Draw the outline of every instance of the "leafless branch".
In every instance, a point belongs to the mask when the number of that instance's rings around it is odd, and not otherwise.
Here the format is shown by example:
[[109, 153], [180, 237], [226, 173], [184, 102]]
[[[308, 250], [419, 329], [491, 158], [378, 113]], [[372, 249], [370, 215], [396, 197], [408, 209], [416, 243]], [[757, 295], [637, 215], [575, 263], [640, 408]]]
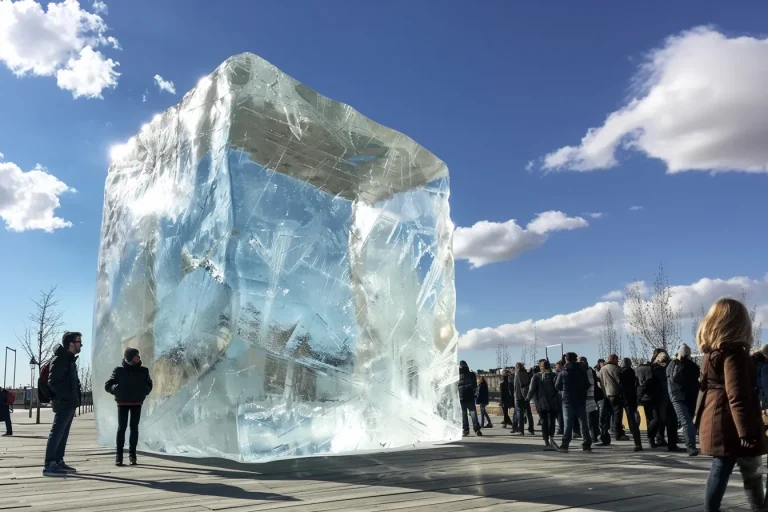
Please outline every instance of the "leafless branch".
[[640, 283], [636, 282], [629, 286], [627, 290], [625, 303], [628, 308], [628, 320], [632, 329], [639, 339], [639, 348], [645, 354], [651, 354], [655, 348], [662, 348], [668, 350], [676, 348], [682, 340], [681, 311], [675, 311], [671, 304], [671, 289], [664, 271], [663, 266], [660, 266], [654, 282], [654, 288], [651, 297], [647, 300], [643, 295]]
[[599, 356], [605, 358], [613, 354], [620, 355], [621, 350], [619, 333], [616, 328], [612, 313], [610, 310], [606, 312], [604, 327], [600, 331]]

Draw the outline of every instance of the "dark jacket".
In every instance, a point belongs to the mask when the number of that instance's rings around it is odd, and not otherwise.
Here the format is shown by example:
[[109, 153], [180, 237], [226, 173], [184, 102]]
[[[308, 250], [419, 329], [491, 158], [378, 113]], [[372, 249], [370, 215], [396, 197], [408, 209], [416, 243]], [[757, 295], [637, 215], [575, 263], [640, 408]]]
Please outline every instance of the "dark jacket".
[[501, 400], [504, 407], [510, 408], [514, 407], [514, 398], [512, 384], [509, 380], [509, 375], [505, 374], [501, 383], [500, 388]]
[[562, 392], [562, 400], [565, 405], [576, 406], [585, 405], [589, 386], [589, 382], [586, 370], [582, 364], [569, 362], [557, 376], [556, 385], [556, 389]]
[[688, 358], [681, 360], [675, 360], [671, 361], [667, 368], [668, 389], [670, 398], [673, 402], [679, 402], [688, 405], [694, 405], [698, 396], [699, 386], [699, 375], [700, 371], [698, 365]]
[[514, 395], [515, 401], [524, 401], [528, 395], [528, 391], [530, 383], [530, 377], [527, 371], [523, 370], [524, 371], [516, 371], [514, 379]]
[[627, 406], [636, 408], [638, 406], [637, 391], [637, 379], [635, 370], [630, 367], [621, 367], [619, 378], [622, 397]]
[[657, 405], [664, 407], [669, 403], [669, 395], [667, 377], [666, 371], [668, 366], [664, 366], [655, 363], [651, 365], [654, 383], [654, 389], [653, 402]]
[[527, 402], [533, 400], [538, 414], [543, 411], [556, 412], [560, 409], [560, 404], [558, 391], [556, 390], [555, 383], [556, 378], [554, 372], [540, 373], [535, 374], [531, 380], [529, 390], [526, 398]]
[[479, 383], [476, 392], [476, 403], [482, 405], [488, 405], [489, 401], [489, 394], [487, 382], [484, 380]]
[[[755, 386], [755, 365], [750, 361], [748, 344], [722, 343], [721, 348], [705, 355], [702, 368], [702, 388], [707, 388], [699, 429], [699, 436], [702, 454], [718, 457], [736, 457], [757, 456], [768, 453], [765, 430], [761, 415], [760, 405]], [[754, 448], [744, 448], [741, 444], [741, 438], [755, 442]]]
[[7, 390], [3, 388], [0, 392], [0, 423], [10, 419], [10, 411], [9, 407], [7, 403]]
[[460, 401], [471, 405], [475, 403], [475, 394], [477, 387], [477, 381], [476, 374], [467, 368], [460, 368], [458, 387]]
[[133, 365], [123, 361], [121, 366], [119, 366], [114, 369], [110, 378], [105, 384], [105, 390], [115, 396], [116, 402], [126, 404], [141, 404], [152, 390], [153, 384], [147, 368], [142, 366], [141, 363]]
[[643, 404], [647, 404], [653, 401], [655, 394], [655, 381], [653, 377], [652, 367], [649, 363], [645, 363], [638, 366], [635, 371], [637, 382], [636, 392], [639, 403]]
[[77, 357], [68, 350], [63, 345], [59, 345], [55, 350], [50, 365], [48, 384], [54, 396], [51, 401], [53, 412], [64, 411], [70, 409], [76, 409], [80, 404], [80, 384], [77, 372]]

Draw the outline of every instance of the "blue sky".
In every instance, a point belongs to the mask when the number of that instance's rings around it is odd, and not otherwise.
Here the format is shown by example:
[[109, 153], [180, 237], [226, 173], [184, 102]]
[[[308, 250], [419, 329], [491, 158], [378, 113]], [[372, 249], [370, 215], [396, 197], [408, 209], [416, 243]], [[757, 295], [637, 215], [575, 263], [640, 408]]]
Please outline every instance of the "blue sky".
[[[576, 2], [560, 3], [488, 1], [292, 2], [106, 0], [107, 11], [100, 10], [102, 43], [90, 41], [103, 58], [119, 62], [115, 86], [101, 89], [102, 98], [72, 97], [94, 83], [77, 81], [77, 65], [57, 77], [52, 66], [62, 70], [75, 45], [43, 31], [33, 18], [21, 18], [22, 33], [0, 25], [0, 160], [27, 173], [38, 164], [75, 191], [61, 193], [56, 216], [73, 224], [53, 231], [0, 229], [0, 268], [4, 269], [5, 292], [0, 297], [0, 333], [11, 348], [38, 291], [57, 284], [68, 330], [82, 330], [89, 344], [103, 193], [110, 147], [127, 139], [156, 114], [173, 105], [204, 76], [232, 54], [253, 51], [322, 94], [351, 105], [374, 120], [408, 134], [446, 162], [451, 170], [451, 214], [457, 227], [470, 228], [478, 222], [504, 223], [514, 218], [522, 228], [543, 212], [561, 212], [571, 228], [537, 233], [538, 246], [508, 259], [473, 268], [465, 259], [456, 260], [457, 328], [462, 337], [461, 357], [480, 369], [495, 366], [495, 340], [508, 344], [515, 358], [529, 330], [525, 320], [543, 321], [539, 332], [550, 342], [564, 332], [577, 350], [592, 356], [596, 317], [621, 303], [600, 298], [636, 279], [651, 281], [661, 261], [687, 310], [723, 292], [744, 288], [768, 320], [768, 291], [764, 221], [768, 216], [765, 140], [768, 103], [750, 91], [767, 87], [765, 26], [768, 4], [744, 3], [737, 10], [722, 2]], [[598, 128], [614, 112], [628, 133], [601, 133], [619, 147], [613, 159], [589, 145], [546, 159], [564, 146], [578, 146], [589, 128]], [[653, 89], [658, 83], [636, 75], [654, 49], [663, 49], [653, 67], [662, 84], [680, 84], [680, 95]], [[35, 35], [44, 35], [63, 48], [56, 56], [34, 53]], [[649, 95], [658, 100], [643, 105], [660, 109], [647, 116], [625, 110], [631, 100]], [[0, 16], [29, 7], [33, 1], [0, 0]], [[720, 103], [686, 87], [697, 87], [699, 79], [725, 99]], [[160, 90], [153, 76], [173, 82], [176, 94]], [[656, 135], [623, 148], [641, 130]], [[483, 234], [479, 227], [465, 243], [482, 244]], [[742, 95], [743, 80], [727, 80], [742, 73], [752, 82]], [[77, 8], [92, 13], [100, 7], [84, 1]], [[29, 371], [20, 351], [19, 380]], [[0, 180], [0, 210], [9, 203]], [[487, 247], [475, 244], [465, 251], [482, 254]], [[599, 305], [578, 317], [556, 318]], [[678, 164], [698, 169], [674, 173]], [[508, 229], [489, 223], [492, 234]], [[38, 67], [23, 68], [33, 58]]]

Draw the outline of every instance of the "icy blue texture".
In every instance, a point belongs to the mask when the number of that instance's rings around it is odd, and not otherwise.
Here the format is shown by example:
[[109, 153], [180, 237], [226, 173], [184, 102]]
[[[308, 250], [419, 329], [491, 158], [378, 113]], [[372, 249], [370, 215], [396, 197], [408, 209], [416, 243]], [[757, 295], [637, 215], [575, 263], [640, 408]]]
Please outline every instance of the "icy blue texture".
[[[277, 458], [381, 449], [454, 440], [460, 437], [460, 416], [456, 390], [457, 339], [454, 324], [455, 298], [448, 193], [448, 172], [445, 164], [406, 136], [368, 120], [352, 108], [320, 96], [253, 54], [231, 57], [171, 109], [158, 116], [123, 146], [111, 165], [106, 185], [95, 311], [93, 360], [95, 382], [104, 382], [128, 345], [139, 349], [156, 385], [143, 410], [141, 449], [194, 456], [218, 456], [256, 462]], [[98, 435], [105, 445], [113, 442], [117, 413], [111, 395], [96, 395]]]

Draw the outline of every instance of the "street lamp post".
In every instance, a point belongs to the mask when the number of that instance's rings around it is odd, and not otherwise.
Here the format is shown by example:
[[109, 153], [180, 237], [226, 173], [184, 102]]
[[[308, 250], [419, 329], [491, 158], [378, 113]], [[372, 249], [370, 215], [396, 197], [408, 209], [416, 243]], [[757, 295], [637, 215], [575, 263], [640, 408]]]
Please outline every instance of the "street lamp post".
[[33, 399], [35, 396], [35, 391], [34, 380], [35, 370], [38, 363], [37, 362], [34, 356], [33, 356], [30, 361], [31, 378], [30, 383], [30, 399], [29, 418], [32, 418], [33, 403]]
[[3, 383], [3, 387], [5, 387], [7, 383], [6, 382], [7, 367], [8, 357], [8, 353], [9, 351], [13, 352], [14, 356], [13, 371], [13, 381], [12, 388], [15, 388], [16, 366], [16, 350], [12, 348], [6, 346], [5, 355], [4, 376]]

